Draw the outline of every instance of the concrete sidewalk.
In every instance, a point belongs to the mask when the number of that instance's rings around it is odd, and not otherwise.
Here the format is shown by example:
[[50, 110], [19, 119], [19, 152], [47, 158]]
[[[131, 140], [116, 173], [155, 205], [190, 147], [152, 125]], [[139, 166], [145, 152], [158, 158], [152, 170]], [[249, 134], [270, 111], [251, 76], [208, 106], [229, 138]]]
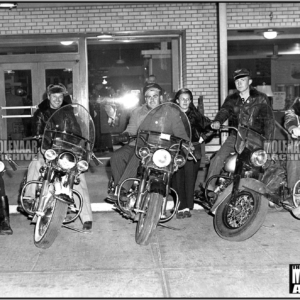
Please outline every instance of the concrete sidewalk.
[[15, 234], [11, 236], [0, 236], [1, 241], [0, 262], [0, 297], [84, 297], [139, 297], [178, 297], [182, 298], [199, 297], [207, 298], [268, 297], [294, 297], [299, 299], [299, 295], [289, 294], [289, 264], [300, 264], [299, 251], [300, 247], [299, 230], [300, 220], [296, 220], [289, 214], [270, 210], [263, 226], [258, 233], [245, 242], [231, 242], [221, 239], [213, 230], [213, 219], [203, 211], [192, 211], [192, 218], [179, 220], [175, 219], [166, 224], [179, 230], [159, 227], [148, 246], [138, 246], [135, 241], [135, 233], [136, 223], [122, 217], [116, 212], [94, 213], [93, 234], [83, 234], [64, 228], [52, 247], [46, 250], [42, 250], [34, 246], [33, 241], [34, 226], [24, 216], [17, 214], [11, 215], [11, 224]]

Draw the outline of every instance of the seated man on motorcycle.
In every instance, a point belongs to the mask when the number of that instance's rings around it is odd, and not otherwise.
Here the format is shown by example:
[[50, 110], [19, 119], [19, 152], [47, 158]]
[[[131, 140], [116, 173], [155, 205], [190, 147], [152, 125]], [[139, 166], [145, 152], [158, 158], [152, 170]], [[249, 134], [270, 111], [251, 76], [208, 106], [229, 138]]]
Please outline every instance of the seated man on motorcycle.
[[[300, 98], [297, 97], [290, 108], [285, 112], [284, 121], [284, 126], [291, 135], [292, 138], [297, 139], [300, 135]], [[284, 202], [288, 204], [293, 205], [292, 197], [294, 185], [300, 178], [300, 160], [287, 160], [286, 164], [287, 170], [287, 184], [290, 191], [289, 195]]]
[[[252, 81], [249, 70], [243, 68], [234, 71], [233, 77], [237, 91], [226, 98], [224, 103], [220, 109], [211, 125], [213, 129], [218, 130], [223, 123], [228, 119], [229, 121], [229, 125], [237, 128], [241, 120], [247, 120], [251, 119], [251, 109], [254, 105], [263, 104], [269, 105], [269, 101], [266, 94], [260, 92], [251, 86]], [[235, 145], [237, 136], [236, 131], [231, 130], [228, 137], [211, 161], [205, 182], [206, 183], [211, 176], [220, 174], [224, 164], [225, 159], [232, 153], [235, 152]], [[260, 120], [251, 120], [251, 126], [257, 126], [257, 125], [265, 131], [265, 135], [269, 140], [274, 129], [268, 121], [267, 116], [261, 122], [257, 122]], [[203, 199], [204, 201], [208, 201], [210, 207], [216, 199], [216, 196], [214, 192], [216, 181], [216, 179], [209, 181], [208, 190], [208, 197], [211, 199]], [[204, 193], [203, 187], [201, 192]]]
[[[111, 157], [110, 162], [113, 177], [115, 185], [115, 193], [108, 194], [108, 199], [113, 201], [117, 201], [116, 191], [118, 186], [121, 182], [127, 178], [135, 176], [139, 165], [139, 160], [135, 153], [135, 142], [131, 142], [130, 144], [125, 145], [121, 148], [114, 152]], [[154, 108], [158, 106], [162, 101], [162, 88], [158, 84], [154, 83], [150, 83], [145, 86], [144, 91], [145, 104], [135, 109], [132, 113], [127, 127], [120, 138], [121, 141], [124, 137], [125, 141], [130, 136], [136, 135], [139, 127], [142, 122], [149, 111]], [[126, 197], [126, 193], [131, 188], [132, 182], [128, 181], [123, 185], [123, 189], [121, 192], [121, 197]]]
[[[47, 89], [48, 98], [44, 100], [39, 104], [37, 109], [33, 117], [32, 124], [32, 132], [34, 136], [39, 136], [43, 135], [44, 129], [46, 124], [48, 120], [56, 110], [68, 104], [68, 103], [64, 101], [64, 96], [66, 93], [66, 89], [61, 85], [49, 85]], [[82, 196], [84, 201], [82, 211], [80, 215], [81, 220], [83, 224], [83, 230], [92, 230], [92, 213], [89, 195], [85, 178], [85, 174], [80, 174], [80, 183], [74, 187]], [[27, 182], [33, 180], [37, 180], [40, 174], [39, 171], [40, 169], [45, 163], [42, 153], [39, 151], [37, 155], [37, 159], [33, 159], [28, 168], [27, 178]], [[80, 127], [76, 122], [76, 120], [72, 114], [73, 113], [70, 109], [70, 117], [63, 120], [55, 120], [59, 123], [55, 126], [60, 126], [63, 121], [65, 126], [67, 124], [73, 128], [78, 128], [78, 131], [80, 131]], [[35, 198], [35, 191], [36, 187], [33, 183], [26, 188], [25, 197], [28, 198]]]

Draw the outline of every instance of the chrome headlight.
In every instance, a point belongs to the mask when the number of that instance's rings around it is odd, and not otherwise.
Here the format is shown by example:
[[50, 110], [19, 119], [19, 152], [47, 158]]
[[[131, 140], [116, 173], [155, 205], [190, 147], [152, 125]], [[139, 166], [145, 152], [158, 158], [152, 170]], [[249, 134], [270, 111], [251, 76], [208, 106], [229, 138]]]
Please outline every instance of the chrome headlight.
[[171, 155], [167, 150], [163, 149], [158, 149], [160, 150], [155, 151], [152, 158], [154, 163], [159, 167], [165, 167], [169, 165], [171, 161]]
[[143, 147], [139, 149], [139, 154], [142, 158], [146, 158], [148, 155], [149, 157], [150, 151], [148, 148], [144, 147]]
[[1, 160], [0, 162], [0, 173], [4, 171], [5, 167], [5, 165]]
[[77, 165], [77, 169], [81, 172], [83, 172], [87, 170], [89, 166], [88, 167], [88, 162], [84, 160], [82, 160], [78, 162]]
[[261, 150], [254, 151], [251, 156], [250, 160], [253, 165], [258, 167], [262, 166], [266, 163], [267, 159], [267, 155], [266, 151], [261, 149]]
[[174, 158], [174, 162], [179, 168], [181, 167], [185, 164], [186, 160], [185, 159], [182, 155], [178, 155]]
[[44, 153], [46, 159], [50, 161], [54, 160], [57, 156], [57, 155], [56, 151], [52, 149], [48, 149], [45, 153], [45, 155]]
[[63, 152], [65, 153], [60, 154], [57, 161], [58, 166], [65, 170], [72, 169], [76, 164], [76, 158], [72, 153], [68, 152]]

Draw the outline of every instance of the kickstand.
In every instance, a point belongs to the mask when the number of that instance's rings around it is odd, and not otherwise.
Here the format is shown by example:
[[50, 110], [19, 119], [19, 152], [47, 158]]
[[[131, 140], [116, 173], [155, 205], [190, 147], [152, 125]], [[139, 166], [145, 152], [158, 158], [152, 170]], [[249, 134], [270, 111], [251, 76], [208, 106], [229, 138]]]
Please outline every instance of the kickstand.
[[[169, 229], [176, 230], [182, 230], [182, 228], [177, 228], [170, 226], [159, 223], [158, 222], [158, 226], [161, 226]], [[185, 229], [184, 227], [183, 229]]]
[[68, 226], [69, 225], [63, 225], [61, 226], [78, 232], [88, 234], [92, 234], [92, 232], [86, 231], [81, 230], [77, 228]]

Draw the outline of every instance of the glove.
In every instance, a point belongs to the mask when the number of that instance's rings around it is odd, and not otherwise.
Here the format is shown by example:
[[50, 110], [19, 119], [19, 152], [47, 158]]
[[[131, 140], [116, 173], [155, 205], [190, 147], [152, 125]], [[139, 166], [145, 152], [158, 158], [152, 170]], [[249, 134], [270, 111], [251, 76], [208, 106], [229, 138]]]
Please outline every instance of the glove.
[[128, 132], [124, 132], [120, 134], [118, 140], [120, 141], [118, 142], [125, 143], [129, 142], [129, 134]]
[[292, 137], [299, 137], [300, 135], [300, 128], [298, 127], [296, 127], [292, 129]]
[[220, 125], [221, 125], [219, 121], [213, 121], [211, 124], [211, 128], [215, 130], [219, 130], [220, 129]]

